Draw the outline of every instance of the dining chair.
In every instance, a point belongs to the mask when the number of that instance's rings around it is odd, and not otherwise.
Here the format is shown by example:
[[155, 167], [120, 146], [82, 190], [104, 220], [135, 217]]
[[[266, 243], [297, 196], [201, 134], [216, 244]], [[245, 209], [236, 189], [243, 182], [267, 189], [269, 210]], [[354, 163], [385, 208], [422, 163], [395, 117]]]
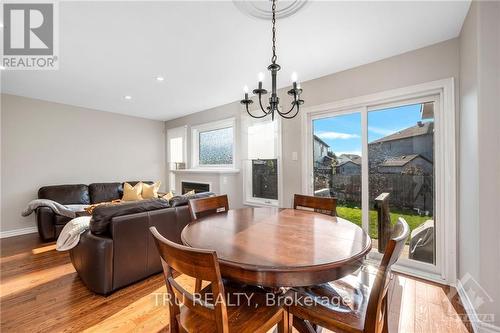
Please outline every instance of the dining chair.
[[[229, 210], [228, 199], [227, 195], [221, 195], [219, 196], [214, 196], [205, 198], [191, 199], [188, 203], [191, 216], [192, 220], [196, 220], [200, 217], [206, 216]], [[199, 292], [201, 289], [201, 280], [196, 279], [195, 286], [195, 292]]]
[[[210, 332], [226, 333], [235, 332], [266, 332], [278, 324], [278, 332], [288, 332], [288, 315], [283, 307], [276, 305], [266, 305], [266, 296], [263, 291], [257, 287], [243, 287], [239, 285], [232, 285], [229, 281], [225, 286], [222, 280], [216, 251], [191, 248], [170, 241], [162, 236], [155, 227], [149, 227], [153, 236], [160, 255], [167, 289], [170, 325], [170, 332], [195, 332], [199, 333]], [[197, 279], [210, 282], [210, 284], [198, 293], [190, 293], [173, 278], [172, 270]]]
[[294, 194], [294, 209], [298, 209], [298, 207], [314, 209], [314, 211], [332, 216], [336, 216], [336, 198], [319, 197], [302, 195], [298, 194]]
[[219, 196], [214, 196], [205, 198], [193, 199], [189, 200], [189, 207], [191, 214], [192, 219], [195, 220], [200, 217], [205, 216], [216, 213], [229, 210], [228, 198], [227, 195], [221, 195]]
[[391, 276], [391, 267], [399, 258], [409, 234], [409, 226], [404, 219], [400, 218], [393, 229], [391, 238], [387, 244], [382, 260], [378, 268], [370, 273], [370, 266], [364, 266], [358, 271], [339, 280], [316, 286], [310, 287], [294, 288], [290, 291], [297, 301], [288, 310], [293, 319], [293, 325], [301, 332], [315, 332], [313, 325], [317, 325], [336, 332], [362, 333], [376, 333], [388, 331], [388, 306], [387, 293]]

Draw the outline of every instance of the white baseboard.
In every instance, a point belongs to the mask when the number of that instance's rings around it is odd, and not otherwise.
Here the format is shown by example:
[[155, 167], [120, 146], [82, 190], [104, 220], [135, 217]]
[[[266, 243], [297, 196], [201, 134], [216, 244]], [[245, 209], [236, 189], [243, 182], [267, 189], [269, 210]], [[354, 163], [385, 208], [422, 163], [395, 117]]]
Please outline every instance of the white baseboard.
[[500, 327], [494, 325], [483, 321], [479, 318], [475, 308], [474, 308], [470, 299], [466, 292], [462, 283], [459, 279], [456, 284], [456, 288], [462, 304], [468, 316], [474, 332], [477, 333], [500, 333]]
[[5, 238], [22, 235], [34, 233], [38, 232], [38, 230], [36, 226], [32, 227], [17, 229], [5, 231], [0, 232], [0, 238]]

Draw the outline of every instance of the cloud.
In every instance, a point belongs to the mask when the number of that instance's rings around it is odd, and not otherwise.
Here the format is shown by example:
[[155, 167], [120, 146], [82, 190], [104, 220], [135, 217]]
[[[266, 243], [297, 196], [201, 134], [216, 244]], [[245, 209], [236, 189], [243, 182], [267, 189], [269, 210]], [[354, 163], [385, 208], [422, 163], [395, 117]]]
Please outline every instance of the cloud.
[[323, 132], [319, 132], [316, 134], [319, 138], [324, 139], [348, 139], [359, 138], [359, 135], [353, 134], [344, 133], [329, 131], [325, 131]]
[[377, 127], [372, 126], [368, 126], [368, 131], [373, 133], [385, 136], [392, 134], [398, 131], [398, 130], [389, 129]]
[[334, 152], [336, 156], [345, 155], [355, 155], [362, 156], [362, 152], [360, 151], [338, 151], [340, 152], [335, 151]]

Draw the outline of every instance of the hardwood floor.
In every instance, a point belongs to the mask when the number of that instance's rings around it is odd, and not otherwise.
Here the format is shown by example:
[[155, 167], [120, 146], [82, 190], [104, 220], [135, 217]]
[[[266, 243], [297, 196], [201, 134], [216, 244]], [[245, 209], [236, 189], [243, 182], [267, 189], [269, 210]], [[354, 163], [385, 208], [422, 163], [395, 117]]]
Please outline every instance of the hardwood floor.
[[[116, 292], [110, 296], [105, 297], [94, 294], [87, 289], [79, 279], [71, 263], [67, 252], [56, 252], [54, 243], [40, 243], [37, 233], [0, 240], [1, 246], [0, 271], [0, 290], [1, 332], [60, 332], [64, 331], [109, 332], [159, 332], [166, 331], [168, 327], [167, 307], [162, 305], [162, 296], [165, 291], [163, 276], [159, 274]], [[461, 321], [464, 311], [456, 294], [448, 287], [401, 275], [395, 275], [390, 291], [390, 313], [389, 332], [415, 333], [420, 332], [471, 332], [470, 328]], [[194, 280], [180, 275], [181, 282], [194, 288]]]

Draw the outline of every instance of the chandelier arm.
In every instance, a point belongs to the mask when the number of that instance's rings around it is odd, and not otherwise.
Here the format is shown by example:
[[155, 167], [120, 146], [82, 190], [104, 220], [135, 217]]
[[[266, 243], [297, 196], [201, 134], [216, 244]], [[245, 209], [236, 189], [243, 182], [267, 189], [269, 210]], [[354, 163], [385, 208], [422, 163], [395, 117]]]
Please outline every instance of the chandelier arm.
[[292, 102], [292, 106], [289, 111], [285, 112], [279, 112], [280, 115], [286, 115], [290, 113], [294, 110], [296, 104], [295, 102], [297, 101], [297, 97], [296, 99], [295, 97], [294, 102]]
[[259, 103], [261, 111], [265, 114], [266, 117], [269, 113], [270, 112], [266, 112], [262, 104], [262, 98], [261, 100], [262, 94], [259, 93]]
[[262, 118], [267, 116], [267, 114], [265, 114], [260, 116], [256, 116], [254, 115], [249, 111], [248, 104], [246, 104], [246, 110], [249, 115], [253, 118]]
[[[282, 113], [278, 111], [277, 111], [280, 116], [286, 119], [291, 119], [295, 117], [299, 112], [299, 105], [297, 104], [295, 104], [294, 105], [290, 111], [286, 113]], [[291, 111], [292, 111], [295, 106], [296, 105], [297, 109], [297, 111], [292, 115], [294, 116], [287, 116], [287, 114]]]

